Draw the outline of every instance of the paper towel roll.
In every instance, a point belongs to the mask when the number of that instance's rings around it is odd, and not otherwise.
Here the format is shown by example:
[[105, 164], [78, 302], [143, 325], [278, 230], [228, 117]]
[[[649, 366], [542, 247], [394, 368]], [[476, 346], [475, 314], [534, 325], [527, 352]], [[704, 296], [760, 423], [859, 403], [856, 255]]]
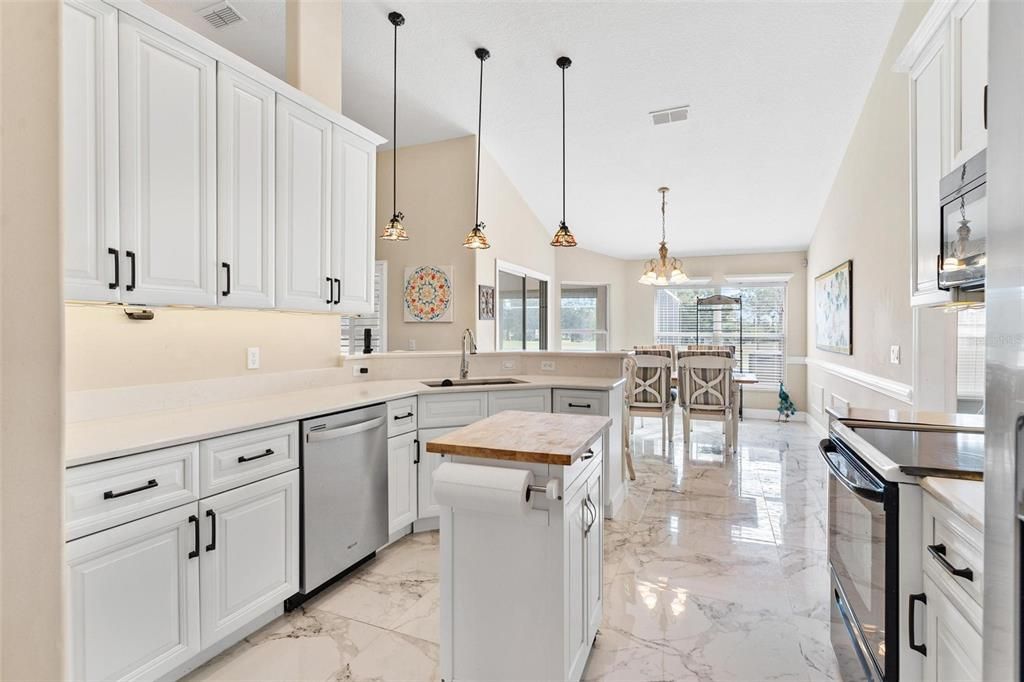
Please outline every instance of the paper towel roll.
[[433, 494], [438, 503], [458, 509], [479, 511], [509, 516], [525, 516], [531, 507], [526, 500], [527, 487], [533, 482], [533, 473], [529, 470], [444, 462], [433, 472]]

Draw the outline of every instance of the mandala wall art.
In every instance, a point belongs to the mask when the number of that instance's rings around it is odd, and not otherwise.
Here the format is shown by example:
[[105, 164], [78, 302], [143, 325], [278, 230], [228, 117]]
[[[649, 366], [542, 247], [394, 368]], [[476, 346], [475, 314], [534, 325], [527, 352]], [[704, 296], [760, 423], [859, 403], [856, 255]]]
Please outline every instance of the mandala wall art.
[[454, 309], [453, 267], [427, 265], [406, 268], [403, 296], [404, 304], [404, 322], [452, 322]]

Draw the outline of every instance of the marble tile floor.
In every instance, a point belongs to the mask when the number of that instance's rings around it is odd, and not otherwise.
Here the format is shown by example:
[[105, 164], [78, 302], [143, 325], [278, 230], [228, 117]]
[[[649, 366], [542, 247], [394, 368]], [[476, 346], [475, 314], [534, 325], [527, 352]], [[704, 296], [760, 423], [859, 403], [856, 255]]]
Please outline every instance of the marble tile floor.
[[[825, 558], [825, 468], [816, 451], [817, 437], [805, 424], [749, 420], [741, 425], [738, 451], [725, 458], [720, 425], [697, 421], [688, 452], [684, 448], [677, 414], [675, 440], [665, 454], [658, 420], [648, 419], [634, 431], [636, 479], [619, 517], [605, 525], [605, 602], [603, 623], [584, 674], [584, 680], [654, 681], [659, 680], [830, 680], [838, 678], [828, 634], [828, 582]], [[302, 607], [281, 617], [192, 673], [189, 680], [438, 680], [439, 601], [437, 532], [410, 535], [379, 553], [375, 560]]]

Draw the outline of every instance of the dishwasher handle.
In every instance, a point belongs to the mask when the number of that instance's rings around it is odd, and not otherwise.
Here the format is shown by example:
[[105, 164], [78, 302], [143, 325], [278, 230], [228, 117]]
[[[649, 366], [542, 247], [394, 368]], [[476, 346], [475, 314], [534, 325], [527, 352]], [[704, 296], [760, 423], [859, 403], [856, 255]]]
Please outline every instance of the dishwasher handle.
[[373, 419], [351, 425], [329, 429], [309, 432], [306, 436], [306, 442], [311, 443], [320, 442], [344, 437], [370, 430], [378, 427], [384, 424], [384, 417], [377, 417]]

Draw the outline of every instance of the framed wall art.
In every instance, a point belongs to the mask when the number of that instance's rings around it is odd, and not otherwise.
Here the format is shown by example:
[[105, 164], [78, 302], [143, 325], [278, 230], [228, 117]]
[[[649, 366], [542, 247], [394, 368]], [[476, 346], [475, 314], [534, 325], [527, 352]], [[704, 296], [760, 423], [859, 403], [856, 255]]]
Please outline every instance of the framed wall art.
[[853, 298], [852, 277], [852, 260], [848, 260], [815, 278], [815, 339], [817, 348], [831, 352], [852, 355]]
[[445, 266], [425, 265], [405, 268], [403, 296], [404, 322], [452, 322], [454, 318], [454, 292], [453, 267], [449, 265]]
[[487, 285], [478, 285], [478, 319], [482, 321], [493, 321], [495, 318], [495, 287]]

